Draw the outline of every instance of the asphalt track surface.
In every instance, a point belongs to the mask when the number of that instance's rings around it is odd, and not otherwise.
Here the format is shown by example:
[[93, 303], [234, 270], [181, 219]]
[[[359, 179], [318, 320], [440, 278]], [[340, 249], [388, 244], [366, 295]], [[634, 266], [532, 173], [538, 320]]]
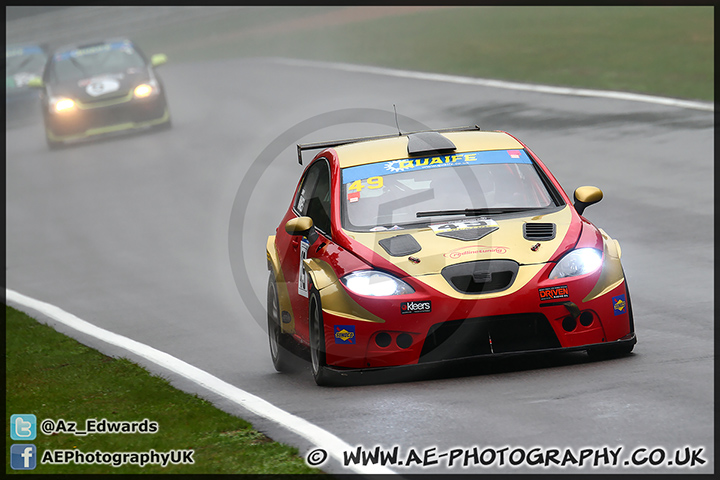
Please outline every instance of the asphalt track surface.
[[[161, 67], [174, 122], [173, 130], [111, 139], [56, 151], [47, 150], [38, 112], [26, 121], [9, 125], [6, 135], [6, 287], [59, 307], [98, 326], [161, 350], [333, 433], [350, 445], [442, 453], [457, 448], [583, 449], [622, 448], [620, 467], [558, 467], [502, 466], [449, 468], [447, 456], [432, 467], [391, 466], [396, 473], [714, 473], [714, 339], [713, 112], [631, 101], [557, 95], [346, 71], [328, 66], [299, 66], [272, 59], [240, 59], [198, 64], [169, 64]], [[631, 291], [638, 341], [632, 356], [604, 361], [590, 361], [583, 352], [455, 366], [447, 370], [391, 379], [366, 379], [358, 386], [317, 388], [304, 361], [295, 373], [279, 374], [272, 368], [263, 324], [266, 280], [265, 242], [279, 224], [302, 169], [296, 162], [295, 143], [395, 132], [392, 104], [397, 105], [402, 130], [479, 124], [484, 129], [508, 131], [524, 141], [547, 164], [570, 195], [577, 186], [592, 184], [604, 190], [604, 201], [587, 209], [585, 216], [619, 240]], [[174, 374], [39, 315], [34, 316], [110, 355], [128, 356], [185, 390], [205, 396], [224, 409], [245, 418], [274, 439], [297, 446], [303, 456], [314, 447], [308, 441]], [[703, 466], [622, 466], [633, 450], [662, 448], [670, 457], [683, 448], [702, 449]], [[352, 471], [332, 460], [322, 467], [333, 474]]]

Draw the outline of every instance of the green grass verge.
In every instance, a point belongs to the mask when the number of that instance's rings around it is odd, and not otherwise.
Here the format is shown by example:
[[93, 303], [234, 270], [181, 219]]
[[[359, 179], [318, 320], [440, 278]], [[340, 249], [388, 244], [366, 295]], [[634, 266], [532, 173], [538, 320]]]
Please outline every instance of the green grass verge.
[[[6, 438], [8, 447], [6, 473], [71, 474], [98, 473], [273, 474], [297, 474], [320, 473], [306, 465], [296, 449], [272, 441], [252, 428], [248, 422], [224, 412], [198, 397], [186, 394], [174, 388], [165, 380], [149, 374], [146, 370], [127, 360], [108, 357], [70, 338], [10, 307], [6, 307]], [[83, 452], [137, 452], [181, 450], [193, 450], [194, 465], [145, 466], [129, 465], [117, 467], [109, 465], [49, 465], [38, 462], [36, 469], [27, 471], [11, 470], [8, 446], [14, 443], [33, 443], [39, 456], [46, 450], [79, 450]], [[9, 423], [12, 414], [35, 414], [38, 423], [45, 419], [61, 419], [78, 422], [78, 429], [84, 429], [86, 419], [106, 419], [110, 421], [141, 421], [146, 418], [158, 423], [159, 431], [153, 434], [98, 434], [77, 437], [71, 434], [39, 435], [32, 441], [11, 441]]]
[[149, 51], [166, 51], [172, 61], [194, 61], [235, 57], [274, 56], [361, 64], [553, 85], [624, 91], [700, 100], [714, 100], [714, 16], [712, 6], [668, 7], [627, 6], [527, 7], [480, 6], [446, 8], [361, 20], [359, 15], [342, 15], [340, 7], [239, 7], [237, 11], [223, 16], [164, 27], [135, 39]]

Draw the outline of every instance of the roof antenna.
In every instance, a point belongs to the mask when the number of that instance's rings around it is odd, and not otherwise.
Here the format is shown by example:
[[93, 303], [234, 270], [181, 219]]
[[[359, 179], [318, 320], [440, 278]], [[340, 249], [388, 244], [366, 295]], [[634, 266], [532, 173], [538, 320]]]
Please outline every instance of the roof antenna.
[[398, 131], [398, 136], [402, 136], [402, 134], [399, 126], [398, 119], [397, 111], [396, 106], [397, 105], [393, 104], [394, 112], [395, 116], [395, 120]]

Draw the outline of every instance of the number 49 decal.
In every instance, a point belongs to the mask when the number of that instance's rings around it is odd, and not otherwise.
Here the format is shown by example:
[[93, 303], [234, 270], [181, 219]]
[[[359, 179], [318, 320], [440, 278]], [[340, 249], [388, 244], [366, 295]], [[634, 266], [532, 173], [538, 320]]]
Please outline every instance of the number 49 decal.
[[355, 191], [360, 192], [365, 186], [369, 189], [377, 189], [383, 187], [383, 177], [379, 176], [371, 177], [366, 179], [367, 186], [362, 184], [363, 180], [361, 179], [356, 180], [347, 186], [348, 191]]

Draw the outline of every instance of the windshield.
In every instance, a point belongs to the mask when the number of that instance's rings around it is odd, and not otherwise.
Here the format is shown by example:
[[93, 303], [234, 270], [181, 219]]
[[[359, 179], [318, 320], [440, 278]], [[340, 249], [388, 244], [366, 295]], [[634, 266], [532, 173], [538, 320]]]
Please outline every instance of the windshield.
[[46, 60], [46, 56], [42, 49], [38, 47], [26, 47], [22, 48], [6, 49], [6, 76], [14, 75], [20, 73], [31, 73], [38, 74], [42, 72]]
[[146, 65], [142, 56], [128, 43], [118, 42], [109, 44], [101, 44], [60, 53], [53, 56], [52, 73], [55, 81], [62, 82], [83, 79], [105, 74], [125, 72], [130, 69], [142, 68]]
[[343, 228], [354, 231], [367, 231], [425, 225], [430, 223], [486, 214], [497, 214], [557, 206], [525, 150], [502, 150], [496, 151], [470, 152], [439, 156], [390, 161], [345, 168], [342, 173]]

